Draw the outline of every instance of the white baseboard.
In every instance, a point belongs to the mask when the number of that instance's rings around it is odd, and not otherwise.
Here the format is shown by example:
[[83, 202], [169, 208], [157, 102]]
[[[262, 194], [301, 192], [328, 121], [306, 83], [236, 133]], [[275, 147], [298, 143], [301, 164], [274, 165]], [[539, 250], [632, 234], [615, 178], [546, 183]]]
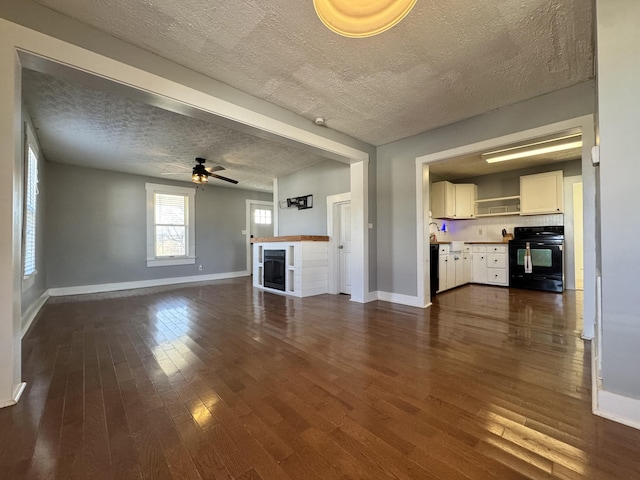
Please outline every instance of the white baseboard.
[[250, 271], [242, 271], [238, 272], [230, 272], [215, 274], [201, 275], [182, 277], [177, 277], [156, 279], [127, 282], [104, 284], [81, 286], [69, 287], [51, 288], [48, 292], [50, 296], [61, 296], [108, 292], [115, 291], [160, 286], [226, 279], [241, 277], [250, 275]]
[[21, 338], [23, 338], [27, 332], [41, 308], [42, 308], [48, 299], [50, 295], [48, 290], [45, 290], [41, 295], [29, 308], [22, 316], [21, 323], [22, 327], [21, 332]]
[[425, 304], [420, 303], [417, 296], [412, 296], [381, 291], [377, 291], [378, 300], [410, 306], [420, 308], [425, 308], [430, 305], [429, 303]]
[[4, 402], [0, 402], [0, 408], [5, 408], [17, 404], [20, 398], [26, 387], [26, 382], [22, 382], [15, 386], [12, 397], [10, 400]]
[[365, 298], [363, 303], [367, 303], [378, 300], [379, 298], [379, 293], [378, 291], [374, 291], [372, 292], [368, 292], [365, 294]]
[[604, 390], [599, 390], [597, 393], [598, 404], [593, 413], [597, 415], [640, 430], [640, 399], [633, 398], [614, 393]]

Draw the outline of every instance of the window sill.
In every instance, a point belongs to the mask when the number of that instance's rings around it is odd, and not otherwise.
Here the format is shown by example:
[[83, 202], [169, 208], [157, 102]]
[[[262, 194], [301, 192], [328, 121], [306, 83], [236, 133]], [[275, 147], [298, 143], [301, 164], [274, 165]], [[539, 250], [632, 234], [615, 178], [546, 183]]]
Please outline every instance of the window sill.
[[147, 267], [169, 266], [195, 264], [196, 257], [180, 257], [178, 258], [159, 258], [147, 259]]
[[35, 278], [37, 274], [37, 270], [26, 277], [23, 277], [22, 284], [22, 292], [24, 292], [31, 288], [35, 282]]

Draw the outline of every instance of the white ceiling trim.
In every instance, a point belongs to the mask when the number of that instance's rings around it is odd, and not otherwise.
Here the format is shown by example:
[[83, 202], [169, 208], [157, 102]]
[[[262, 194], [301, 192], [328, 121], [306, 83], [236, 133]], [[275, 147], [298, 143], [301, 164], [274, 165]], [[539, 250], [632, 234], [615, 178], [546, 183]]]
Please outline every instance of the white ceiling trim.
[[[365, 161], [369, 159], [368, 153], [250, 110], [222, 99], [123, 63], [5, 20], [0, 18], [0, 39], [13, 47], [34, 62], [55, 62], [140, 90], [162, 96], [190, 107], [270, 133], [277, 136], [323, 150], [344, 158], [345, 163]], [[153, 91], [145, 89], [140, 85], [153, 85]]]

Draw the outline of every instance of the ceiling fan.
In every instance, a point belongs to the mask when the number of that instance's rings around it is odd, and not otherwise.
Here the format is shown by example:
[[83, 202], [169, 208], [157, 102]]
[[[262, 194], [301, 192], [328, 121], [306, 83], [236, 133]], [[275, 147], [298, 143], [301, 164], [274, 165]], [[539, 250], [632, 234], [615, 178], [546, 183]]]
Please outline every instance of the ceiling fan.
[[[198, 184], [204, 184], [208, 183], [208, 177], [212, 177], [234, 184], [239, 184], [236, 180], [213, 173], [214, 172], [225, 170], [223, 166], [205, 167], [204, 166], [206, 159], [199, 157], [195, 159], [197, 163], [192, 170], [192, 182]], [[172, 173], [163, 173], [163, 175], [182, 175], [187, 172]], [[188, 170], [188, 168], [182, 165], [176, 164], [171, 164], [171, 165]]]

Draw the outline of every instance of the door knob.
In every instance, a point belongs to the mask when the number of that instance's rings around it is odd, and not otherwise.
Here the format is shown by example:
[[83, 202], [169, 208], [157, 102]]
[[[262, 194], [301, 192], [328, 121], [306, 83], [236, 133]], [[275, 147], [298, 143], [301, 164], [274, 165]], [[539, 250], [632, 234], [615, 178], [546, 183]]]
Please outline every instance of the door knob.
[[337, 248], [342, 249], [345, 247], [342, 245], [341, 245]]

